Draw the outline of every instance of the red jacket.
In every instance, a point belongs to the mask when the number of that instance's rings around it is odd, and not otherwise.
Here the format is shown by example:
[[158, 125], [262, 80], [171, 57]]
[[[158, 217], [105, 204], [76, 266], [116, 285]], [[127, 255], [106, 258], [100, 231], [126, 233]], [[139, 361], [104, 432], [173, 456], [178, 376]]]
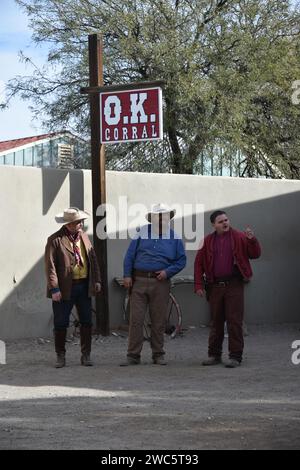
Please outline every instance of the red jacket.
[[[244, 279], [249, 280], [253, 275], [249, 259], [255, 259], [260, 257], [261, 249], [258, 241], [255, 237], [251, 239], [247, 238], [244, 233], [231, 228], [230, 230], [233, 253], [234, 258], [234, 262], [238, 267]], [[213, 269], [213, 249], [215, 232], [204, 237], [203, 247], [198, 250], [195, 260], [194, 267], [194, 282], [195, 292], [200, 289], [204, 289], [203, 275], [205, 275], [208, 282], [214, 282]]]

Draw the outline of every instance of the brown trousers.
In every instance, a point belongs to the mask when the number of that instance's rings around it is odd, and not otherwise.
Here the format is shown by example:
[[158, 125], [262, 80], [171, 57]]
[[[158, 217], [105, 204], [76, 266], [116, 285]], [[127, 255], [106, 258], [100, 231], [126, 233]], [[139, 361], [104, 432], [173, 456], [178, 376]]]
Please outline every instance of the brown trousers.
[[232, 279], [227, 286], [221, 286], [214, 284], [209, 286], [209, 299], [211, 315], [211, 328], [209, 337], [208, 356], [220, 357], [222, 353], [222, 348], [224, 337], [224, 326], [225, 320], [227, 324], [229, 357], [241, 361], [244, 347], [243, 332], [244, 298], [244, 285], [242, 280], [238, 279]]
[[136, 277], [133, 284], [130, 300], [130, 318], [129, 327], [128, 350], [127, 356], [139, 359], [142, 350], [144, 338], [143, 325], [148, 306], [151, 323], [151, 339], [152, 357], [154, 358], [165, 354], [163, 349], [164, 343], [164, 335], [166, 324], [167, 309], [168, 305], [170, 288], [170, 280], [159, 281], [155, 278]]

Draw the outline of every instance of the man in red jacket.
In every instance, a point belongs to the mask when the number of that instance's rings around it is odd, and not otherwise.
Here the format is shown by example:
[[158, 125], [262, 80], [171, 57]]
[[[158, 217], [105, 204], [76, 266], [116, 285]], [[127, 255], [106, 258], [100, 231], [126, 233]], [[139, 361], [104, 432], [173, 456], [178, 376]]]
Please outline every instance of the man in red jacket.
[[229, 360], [225, 365], [232, 368], [241, 365], [244, 344], [243, 336], [244, 292], [244, 281], [248, 281], [252, 276], [252, 271], [249, 259], [259, 258], [261, 251], [259, 243], [255, 237], [253, 231], [248, 227], [244, 233], [231, 228], [227, 215], [224, 211], [218, 210], [211, 214], [210, 220], [215, 231], [204, 238], [204, 243], [197, 253], [194, 267], [195, 293], [201, 297], [205, 294], [204, 282], [205, 278], [206, 294], [210, 304], [211, 318], [211, 329], [209, 337], [208, 359], [203, 361], [202, 365], [215, 365], [221, 363], [222, 348], [224, 336], [224, 323], [227, 322], [228, 338]]

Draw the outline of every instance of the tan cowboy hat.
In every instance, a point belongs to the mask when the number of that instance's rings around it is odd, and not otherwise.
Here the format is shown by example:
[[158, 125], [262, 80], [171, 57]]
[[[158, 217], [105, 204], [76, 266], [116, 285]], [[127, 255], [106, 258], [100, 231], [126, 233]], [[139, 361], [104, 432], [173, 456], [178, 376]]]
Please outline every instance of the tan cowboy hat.
[[161, 203], [159, 204], [153, 205], [151, 211], [146, 214], [146, 218], [150, 223], [151, 221], [151, 215], [156, 214], [170, 214], [170, 219], [171, 219], [175, 216], [176, 212], [176, 210], [175, 209], [171, 209], [168, 205]]
[[60, 224], [67, 224], [81, 220], [87, 219], [89, 216], [88, 212], [82, 211], [76, 207], [70, 207], [66, 209], [65, 209], [63, 213], [57, 214], [55, 217], [56, 222]]

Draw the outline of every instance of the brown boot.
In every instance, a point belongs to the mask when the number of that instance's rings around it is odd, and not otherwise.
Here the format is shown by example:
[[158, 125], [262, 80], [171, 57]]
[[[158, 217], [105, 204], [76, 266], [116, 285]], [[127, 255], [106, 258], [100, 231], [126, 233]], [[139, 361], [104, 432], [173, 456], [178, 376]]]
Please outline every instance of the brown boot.
[[202, 362], [202, 365], [205, 366], [210, 366], [217, 365], [221, 363], [221, 357], [217, 356], [210, 356], [210, 357]]
[[167, 365], [167, 363], [165, 359], [164, 360], [164, 355], [159, 355], [161, 356], [154, 356], [153, 359], [153, 364], [160, 365]]
[[61, 368], [65, 366], [65, 354], [63, 353], [59, 353], [58, 355], [57, 353], [56, 365], [55, 363], [55, 368]]
[[93, 362], [92, 362], [90, 357], [91, 349], [92, 331], [92, 327], [88, 325], [81, 325], [80, 329], [81, 349], [81, 364], [85, 366], [93, 366]]
[[65, 366], [65, 351], [66, 353], [65, 347], [66, 333], [66, 329], [62, 329], [64, 330], [54, 330], [55, 340], [55, 349], [57, 356], [57, 360], [55, 366], [55, 368], [61, 368]]

